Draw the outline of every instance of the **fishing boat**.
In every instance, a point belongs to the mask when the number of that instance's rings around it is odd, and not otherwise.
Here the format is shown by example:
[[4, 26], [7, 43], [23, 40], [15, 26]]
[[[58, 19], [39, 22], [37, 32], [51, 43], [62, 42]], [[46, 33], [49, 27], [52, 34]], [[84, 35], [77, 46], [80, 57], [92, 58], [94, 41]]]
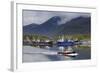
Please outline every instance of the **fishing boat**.
[[60, 47], [63, 46], [65, 47], [68, 46], [80, 45], [81, 43], [79, 41], [69, 40], [65, 40], [63, 41], [57, 41], [56, 45]]
[[77, 40], [79, 39], [74, 40], [68, 39], [67, 40], [63, 38], [65, 37], [60, 38], [62, 39], [57, 40], [56, 45], [59, 47], [63, 46], [64, 47], [77, 45], [80, 45], [81, 43], [81, 42]]

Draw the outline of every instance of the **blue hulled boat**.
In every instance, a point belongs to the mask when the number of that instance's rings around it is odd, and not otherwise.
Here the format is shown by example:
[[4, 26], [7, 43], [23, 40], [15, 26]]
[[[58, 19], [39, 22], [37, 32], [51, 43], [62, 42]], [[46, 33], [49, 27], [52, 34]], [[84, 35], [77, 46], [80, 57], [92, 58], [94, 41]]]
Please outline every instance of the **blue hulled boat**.
[[69, 40], [71, 41], [67, 40], [65, 41], [59, 41], [55, 44], [58, 44], [56, 45], [60, 47], [61, 46], [65, 47], [70, 46], [72, 46], [80, 44], [79, 41], [77, 41]]

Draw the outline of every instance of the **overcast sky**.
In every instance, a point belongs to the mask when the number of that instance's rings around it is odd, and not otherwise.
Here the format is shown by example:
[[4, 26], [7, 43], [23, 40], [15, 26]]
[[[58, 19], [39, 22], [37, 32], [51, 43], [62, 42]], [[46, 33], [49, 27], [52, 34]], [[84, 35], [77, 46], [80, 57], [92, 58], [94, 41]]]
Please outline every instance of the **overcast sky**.
[[54, 16], [60, 16], [61, 18], [61, 22], [59, 23], [65, 23], [65, 22], [77, 17], [81, 16], [88, 17], [90, 16], [90, 13], [84, 13], [70, 12], [62, 12], [56, 11], [58, 12], [54, 11], [43, 11], [29, 10], [23, 10], [23, 17], [22, 15], [23, 19], [23, 25], [28, 25], [32, 23], [38, 24], [42, 24], [43, 23], [49, 19]]

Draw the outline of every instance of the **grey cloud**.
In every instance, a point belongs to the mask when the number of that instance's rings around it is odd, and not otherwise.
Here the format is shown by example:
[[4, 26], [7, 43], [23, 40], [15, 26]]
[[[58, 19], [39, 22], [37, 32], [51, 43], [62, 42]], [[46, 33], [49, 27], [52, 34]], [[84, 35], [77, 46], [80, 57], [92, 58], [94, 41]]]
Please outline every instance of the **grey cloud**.
[[80, 16], [89, 17], [90, 15], [90, 13], [84, 13], [70, 12], [61, 12], [57, 11], [59, 12], [55, 11], [42, 11], [28, 10], [23, 10], [23, 25], [27, 25], [33, 23], [40, 24], [46, 21], [52, 17], [55, 16], [60, 16], [62, 20], [60, 23], [63, 23], [72, 19]]

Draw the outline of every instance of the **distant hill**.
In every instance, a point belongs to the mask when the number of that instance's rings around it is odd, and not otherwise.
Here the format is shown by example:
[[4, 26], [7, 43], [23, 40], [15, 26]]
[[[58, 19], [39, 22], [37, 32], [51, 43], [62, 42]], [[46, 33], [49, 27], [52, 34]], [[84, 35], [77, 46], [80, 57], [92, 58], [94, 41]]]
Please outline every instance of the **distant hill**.
[[91, 18], [89, 17], [80, 17], [82, 16], [73, 19], [63, 24], [58, 25], [60, 24], [59, 23], [61, 20], [60, 16], [55, 16], [51, 18], [45, 22], [41, 24], [32, 24], [25, 26], [23, 26], [23, 30], [24, 34], [39, 34], [49, 36], [59, 35], [66, 34], [90, 34], [91, 30]]
[[89, 34], [91, 31], [91, 21], [90, 17], [78, 17], [71, 20], [72, 21], [67, 22], [64, 24], [62, 24], [61, 27], [60, 25], [56, 31], [57, 34]]
[[25, 34], [37, 34], [46, 35], [50, 35], [48, 36], [52, 35], [52, 33], [57, 27], [59, 23], [59, 21], [62, 19], [58, 16], [55, 16], [51, 18], [45, 22], [41, 24], [37, 25], [29, 24], [31, 25], [23, 26], [24, 35]]
[[32, 30], [40, 25], [33, 23], [25, 26], [23, 26], [23, 30], [24, 34], [30, 34], [34, 31]]

